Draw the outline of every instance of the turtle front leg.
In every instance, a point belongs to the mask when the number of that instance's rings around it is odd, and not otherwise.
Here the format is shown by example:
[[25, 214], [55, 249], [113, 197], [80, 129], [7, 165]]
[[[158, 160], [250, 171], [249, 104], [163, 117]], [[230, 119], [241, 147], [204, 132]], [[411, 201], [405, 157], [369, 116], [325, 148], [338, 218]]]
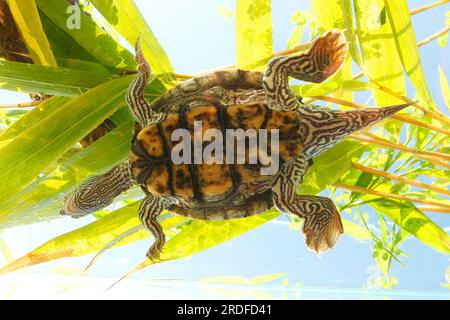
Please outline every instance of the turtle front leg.
[[343, 32], [332, 30], [315, 40], [311, 48], [307, 53], [290, 56], [282, 56], [272, 59], [269, 63], [263, 79], [263, 87], [266, 93], [266, 102], [270, 108], [284, 110], [296, 110], [301, 104], [296, 95], [290, 90], [288, 80], [289, 75], [299, 80], [317, 83], [320, 83], [336, 72], [342, 64], [347, 54], [348, 46]]
[[149, 64], [145, 58], [142, 51], [139, 38], [136, 43], [136, 61], [138, 65], [138, 72], [136, 76], [130, 84], [126, 96], [126, 100], [131, 112], [142, 127], [147, 127], [148, 125], [162, 121], [166, 116], [162, 113], [158, 113], [154, 111], [144, 95], [147, 84], [151, 74], [151, 69]]
[[157, 220], [157, 218], [161, 212], [177, 202], [176, 199], [169, 197], [162, 197], [149, 194], [143, 201], [140, 206], [138, 214], [139, 219], [144, 228], [148, 231], [153, 235], [155, 240], [146, 255], [150, 260], [155, 261], [159, 260], [160, 254], [165, 243], [165, 235], [163, 231], [162, 227]]
[[301, 181], [308, 165], [306, 157], [302, 156], [285, 163], [276, 177], [272, 188], [275, 206], [282, 212], [289, 213], [305, 219], [303, 230], [304, 235], [305, 233], [307, 247], [319, 253], [324, 251], [333, 247], [343, 232], [343, 228], [340, 216], [334, 204], [331, 199], [323, 197], [313, 196], [297, 195], [295, 191], [297, 186]]

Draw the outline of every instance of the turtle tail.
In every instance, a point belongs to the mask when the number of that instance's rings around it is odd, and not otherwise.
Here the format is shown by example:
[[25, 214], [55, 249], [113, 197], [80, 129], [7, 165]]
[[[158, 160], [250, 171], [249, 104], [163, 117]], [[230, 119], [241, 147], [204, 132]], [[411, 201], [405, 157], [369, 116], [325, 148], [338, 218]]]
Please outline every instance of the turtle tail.
[[304, 107], [299, 110], [302, 116], [300, 120], [304, 138], [304, 151], [306, 156], [310, 158], [318, 155], [334, 146], [337, 143], [349, 135], [372, 126], [402, 110], [407, 107], [417, 102], [412, 102], [403, 104], [379, 108], [369, 108], [349, 111], [333, 110], [315, 107]]

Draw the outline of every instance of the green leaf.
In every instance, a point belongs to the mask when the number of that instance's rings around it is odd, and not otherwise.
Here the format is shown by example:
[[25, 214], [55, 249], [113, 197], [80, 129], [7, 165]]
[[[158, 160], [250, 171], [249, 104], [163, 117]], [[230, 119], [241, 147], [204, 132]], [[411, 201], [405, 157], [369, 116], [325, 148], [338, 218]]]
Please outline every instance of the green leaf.
[[131, 80], [132, 76], [122, 78], [108, 82], [93, 89], [65, 104], [52, 113], [41, 122], [39, 126], [33, 126], [24, 131], [6, 145], [2, 145], [0, 152], [0, 166], [2, 170], [0, 174], [0, 204], [7, 202], [10, 197], [32, 182], [45, 167], [57, 159], [65, 152], [116, 110], [125, 104], [125, 92]]
[[383, 7], [383, 8], [380, 13], [378, 20], [381, 25], [384, 25], [386, 22], [386, 7]]
[[290, 37], [287, 44], [286, 49], [290, 49], [301, 43], [303, 35], [304, 25], [298, 24], [297, 24]]
[[[373, 174], [366, 172], [362, 172], [359, 177], [355, 185], [360, 187], [364, 187], [364, 188], [368, 187], [370, 183], [371, 183], [373, 178]], [[350, 198], [352, 202], [359, 198], [361, 195], [361, 193], [356, 192], [352, 192]]]
[[327, 95], [339, 91], [352, 91], [363, 91], [371, 89], [371, 85], [365, 82], [356, 80], [342, 80], [334, 79], [331, 81], [329, 81], [318, 84], [312, 84], [294, 85], [289, 87], [300, 96], [305, 97], [311, 97]]
[[44, 30], [53, 52], [57, 60], [59, 66], [61, 65], [59, 60], [62, 58], [71, 59], [76, 59], [93, 62], [99, 62], [90, 54], [79, 44], [72, 39], [65, 31], [67, 28], [66, 26], [62, 29], [41, 11], [39, 11]]
[[[81, 228], [57, 237], [48, 241], [29, 253], [0, 269], [0, 274], [16, 270], [33, 265], [67, 257], [76, 257], [94, 253], [100, 250], [118, 236], [131, 229], [140, 225], [137, 215], [137, 211], [139, 207], [140, 201], [121, 208], [102, 218]], [[170, 229], [186, 220], [184, 217], [172, 216], [166, 214], [161, 216], [161, 224], [164, 229]], [[141, 230], [128, 239], [116, 244], [119, 246], [135, 241], [149, 237], [149, 233], [145, 230]]]
[[335, 182], [344, 174], [350, 170], [354, 158], [358, 158], [367, 147], [363, 144], [356, 141], [347, 140], [340, 143], [335, 147], [325, 152], [313, 160], [313, 165], [306, 175], [302, 183], [299, 187], [299, 193], [313, 195], [318, 193], [324, 189], [329, 185]]
[[94, 23], [88, 15], [81, 13], [79, 17], [80, 19], [80, 28], [68, 29], [67, 22], [70, 16], [67, 12], [68, 4], [66, 1], [56, 0], [36, 0], [36, 3], [41, 11], [54, 23], [63, 30], [91, 55], [101, 63], [105, 65], [117, 68], [136, 71], [136, 64], [133, 55], [118, 43], [106, 32]]
[[72, 96], [79, 95], [91, 88], [117, 77], [108, 72], [103, 72], [99, 70], [91, 71], [85, 71], [72, 69], [48, 67], [0, 60], [0, 88], [5, 89], [24, 92], [39, 92], [51, 95]]
[[[210, 221], [194, 220], [189, 224], [179, 233], [172, 238], [165, 244], [164, 249], [160, 256], [162, 261], [168, 261], [188, 257], [217, 245], [234, 238], [259, 226], [273, 219], [279, 215], [279, 211], [271, 210], [266, 213], [249, 217], [242, 219], [219, 221]], [[148, 258], [124, 276], [118, 282], [136, 272], [155, 263]]]
[[33, 126], [39, 126], [41, 121], [46, 117], [71, 100], [71, 98], [65, 97], [52, 97], [39, 105], [29, 112], [23, 117], [10, 126], [8, 128], [0, 137], [0, 141], [4, 142], [14, 138], [28, 129]]
[[443, 98], [449, 110], [450, 110], [450, 87], [447, 79], [445, 74], [442, 69], [441, 66], [438, 66], [440, 83], [441, 90]]
[[271, 0], [237, 0], [236, 19], [236, 67], [244, 69], [248, 69], [251, 64], [271, 56], [273, 52], [272, 27]]
[[423, 243], [441, 252], [448, 254], [450, 253], [450, 236], [435, 223], [424, 214], [415, 206], [409, 202], [405, 202], [389, 199], [384, 199], [368, 196], [366, 197], [370, 198], [377, 199], [369, 203], [375, 209], [388, 217], [401, 227], [413, 235]]
[[426, 79], [419, 52], [408, 7], [407, 0], [398, 0], [394, 1], [384, 0], [386, 10], [392, 29], [393, 37], [401, 62], [406, 73], [417, 91], [420, 101], [432, 110], [437, 111], [437, 108], [434, 103], [427, 85]]
[[342, 220], [344, 231], [344, 233], [349, 235], [359, 240], [366, 241], [370, 241], [372, 238], [370, 231], [366, 228], [349, 220], [343, 219]]
[[[94, 143], [58, 165], [53, 171], [46, 175], [37, 179], [22, 191], [10, 197], [6, 204], [0, 205], [0, 209], [5, 215], [4, 219], [0, 218], [0, 226], [4, 228], [8, 225], [8, 221], [27, 215], [32, 212], [36, 219], [39, 220], [39, 215], [36, 211], [45, 209], [55, 204], [62, 206], [62, 198], [80, 183], [92, 175], [100, 174], [108, 170], [113, 166], [122, 161], [125, 161], [129, 153], [131, 139], [133, 120], [128, 121], [117, 128]], [[58, 217], [58, 212], [55, 212], [55, 217]]]
[[[395, 38], [389, 19], [382, 25], [378, 18], [384, 6], [384, 0], [354, 0], [357, 26], [357, 33], [364, 63], [362, 67], [367, 77], [402, 95], [406, 95], [406, 90], [402, 64], [397, 51], [397, 47]], [[377, 106], [383, 106], [394, 105], [404, 103], [398, 99], [382, 91], [373, 89], [373, 93]], [[394, 120], [389, 120], [385, 123], [385, 127], [393, 136], [398, 136], [402, 123]]]
[[289, 38], [288, 43], [286, 47], [286, 49], [290, 49], [300, 44], [302, 40], [303, 34], [304, 29], [308, 19], [312, 15], [307, 11], [303, 11], [297, 10], [299, 11], [294, 12], [293, 17], [292, 15], [291, 23], [295, 24], [295, 27]]
[[[275, 210], [271, 210], [266, 213], [249, 217], [242, 219], [219, 221], [194, 220], [179, 233], [168, 241], [164, 246], [164, 250], [161, 254], [161, 259], [165, 261], [178, 259], [188, 257], [232, 239], [244, 233], [256, 228], [277, 217], [280, 213]], [[143, 265], [149, 265], [154, 264], [148, 259]]]
[[43, 29], [39, 14], [34, 0], [7, 0], [8, 4], [17, 26], [27, 47], [32, 59], [35, 64], [39, 64], [45, 66], [51, 66], [56, 67], [57, 63]]
[[115, 29], [127, 40], [130, 45], [134, 46], [138, 37], [142, 37], [141, 42], [144, 54], [148, 60], [154, 73], [159, 74], [169, 74], [174, 72], [174, 71], [168, 56], [161, 46], [142, 15], [136, 6], [133, 0], [118, 0], [114, 1], [106, 0], [93, 0], [92, 3]]

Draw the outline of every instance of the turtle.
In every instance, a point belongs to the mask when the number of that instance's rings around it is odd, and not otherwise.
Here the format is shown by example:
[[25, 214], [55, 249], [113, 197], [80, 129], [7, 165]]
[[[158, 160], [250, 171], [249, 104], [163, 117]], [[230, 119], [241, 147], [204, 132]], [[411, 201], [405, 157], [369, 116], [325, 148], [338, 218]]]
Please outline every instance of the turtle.
[[[79, 218], [110, 205], [115, 197], [135, 185], [140, 185], [145, 194], [138, 211], [138, 217], [144, 228], [154, 236], [154, 241], [146, 255], [150, 259], [157, 261], [165, 243], [165, 235], [157, 219], [159, 214], [165, 210], [194, 219], [209, 220], [240, 219], [263, 213], [274, 207], [281, 212], [304, 219], [303, 230], [308, 248], [319, 253], [333, 248], [343, 231], [340, 214], [330, 197], [297, 194], [296, 189], [312, 164], [312, 159], [332, 147], [352, 133], [369, 127], [405, 108], [410, 104], [345, 111], [303, 104], [302, 99], [289, 88], [289, 77], [308, 82], [319, 83], [333, 75], [343, 65], [348, 49], [348, 44], [342, 31], [333, 29], [316, 38], [308, 52], [274, 57], [268, 64], [265, 72], [233, 68], [206, 73], [182, 82], [151, 103], [146, 100], [144, 92], [151, 73], [149, 62], [145, 59], [138, 39], [135, 49], [138, 70], [126, 93], [126, 101], [136, 121], [128, 159], [105, 173], [91, 177], [66, 196], [61, 214]], [[270, 174], [261, 174], [266, 166], [261, 159], [251, 162], [249, 155], [244, 155], [244, 164], [235, 161], [206, 163], [193, 161], [195, 154], [186, 153], [187, 162], [174, 162], [172, 155], [177, 145], [173, 140], [173, 135], [179, 130], [185, 130], [194, 139], [196, 121], [202, 123], [201, 134], [212, 128], [213, 132], [227, 134], [228, 130], [250, 130], [271, 132], [265, 138], [277, 137], [275, 148], [271, 145], [267, 148], [274, 157], [278, 157], [278, 167]], [[244, 136], [244, 145], [239, 150], [250, 153], [250, 145]], [[225, 151], [217, 151], [216, 158], [229, 156]], [[188, 147], [193, 145], [192, 140], [183, 144]], [[236, 143], [232, 150], [238, 150]]]

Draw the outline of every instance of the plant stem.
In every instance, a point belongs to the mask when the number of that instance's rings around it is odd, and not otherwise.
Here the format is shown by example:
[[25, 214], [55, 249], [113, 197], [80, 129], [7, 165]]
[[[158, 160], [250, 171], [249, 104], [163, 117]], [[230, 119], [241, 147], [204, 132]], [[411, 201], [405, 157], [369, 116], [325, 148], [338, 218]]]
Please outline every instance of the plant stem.
[[0, 105], [0, 109], [6, 108], [4, 109], [11, 108], [18, 108], [33, 107], [38, 105], [42, 103], [44, 101], [32, 101], [30, 102], [21, 103], [17, 104], [14, 104]]
[[[427, 108], [417, 102], [411, 105], [422, 111], [426, 115], [439, 121], [444, 124], [450, 125], [450, 119], [444, 115], [434, 112]], [[374, 84], [378, 89], [391, 95], [406, 102], [413, 102], [413, 100], [412, 100], [407, 97], [395, 92], [384, 86], [373, 80], [369, 81]]]
[[[407, 147], [402, 145], [393, 143], [383, 139], [377, 138], [379, 139], [372, 139], [359, 135], [350, 135], [350, 138], [372, 144], [390, 148], [394, 149], [413, 154], [417, 157], [425, 160], [436, 165], [441, 166], [445, 168], [450, 169], [450, 165], [440, 160], [435, 157], [423, 154], [427, 153], [431, 153], [429, 151], [425, 151]], [[369, 133], [365, 135], [370, 135]]]
[[[450, 130], [438, 127], [434, 125], [428, 124], [424, 122], [406, 117], [401, 115], [396, 114], [391, 117], [393, 119], [419, 126], [424, 128], [442, 133], [450, 136]], [[353, 102], [338, 98], [326, 96], [316, 96], [315, 99], [317, 99], [342, 105], [357, 109], [370, 108], [370, 106]]]
[[450, 210], [446, 209], [447, 208], [437, 207], [418, 207], [419, 210], [424, 211], [434, 212], [443, 213], [450, 213]]
[[351, 165], [356, 169], [376, 175], [401, 182], [418, 187], [422, 188], [442, 194], [450, 196], [450, 191], [443, 189], [430, 185], [411, 179], [401, 176], [400, 176], [380, 170], [362, 165], [357, 163]]
[[377, 136], [371, 133], [368, 132], [364, 134], [371, 138], [380, 142], [384, 143], [384, 145], [394, 146], [404, 151], [417, 155], [423, 155], [428, 157], [439, 158], [442, 160], [445, 160], [450, 161], [450, 156], [449, 154], [431, 151], [427, 151], [422, 149], [417, 149], [405, 146], [400, 144], [396, 144], [385, 139]]
[[342, 188], [353, 192], [357, 192], [366, 194], [371, 195], [389, 198], [406, 201], [433, 205], [434, 206], [444, 208], [450, 210], [450, 205], [429, 200], [409, 197], [410, 196], [399, 195], [381, 191], [368, 189], [362, 187], [356, 186], [352, 186], [340, 183], [334, 183], [333, 186], [338, 188]]
[[418, 47], [420, 47], [428, 43], [445, 34], [450, 31], [450, 26], [447, 26], [447, 27], [435, 33], [429, 37], [417, 43]]
[[444, 4], [450, 1], [450, 0], [442, 0], [440, 1], [439, 1], [426, 5], [422, 7], [416, 8], [409, 11], [410, 15], [414, 15], [416, 14], [427, 10], [438, 6], [442, 4]]

